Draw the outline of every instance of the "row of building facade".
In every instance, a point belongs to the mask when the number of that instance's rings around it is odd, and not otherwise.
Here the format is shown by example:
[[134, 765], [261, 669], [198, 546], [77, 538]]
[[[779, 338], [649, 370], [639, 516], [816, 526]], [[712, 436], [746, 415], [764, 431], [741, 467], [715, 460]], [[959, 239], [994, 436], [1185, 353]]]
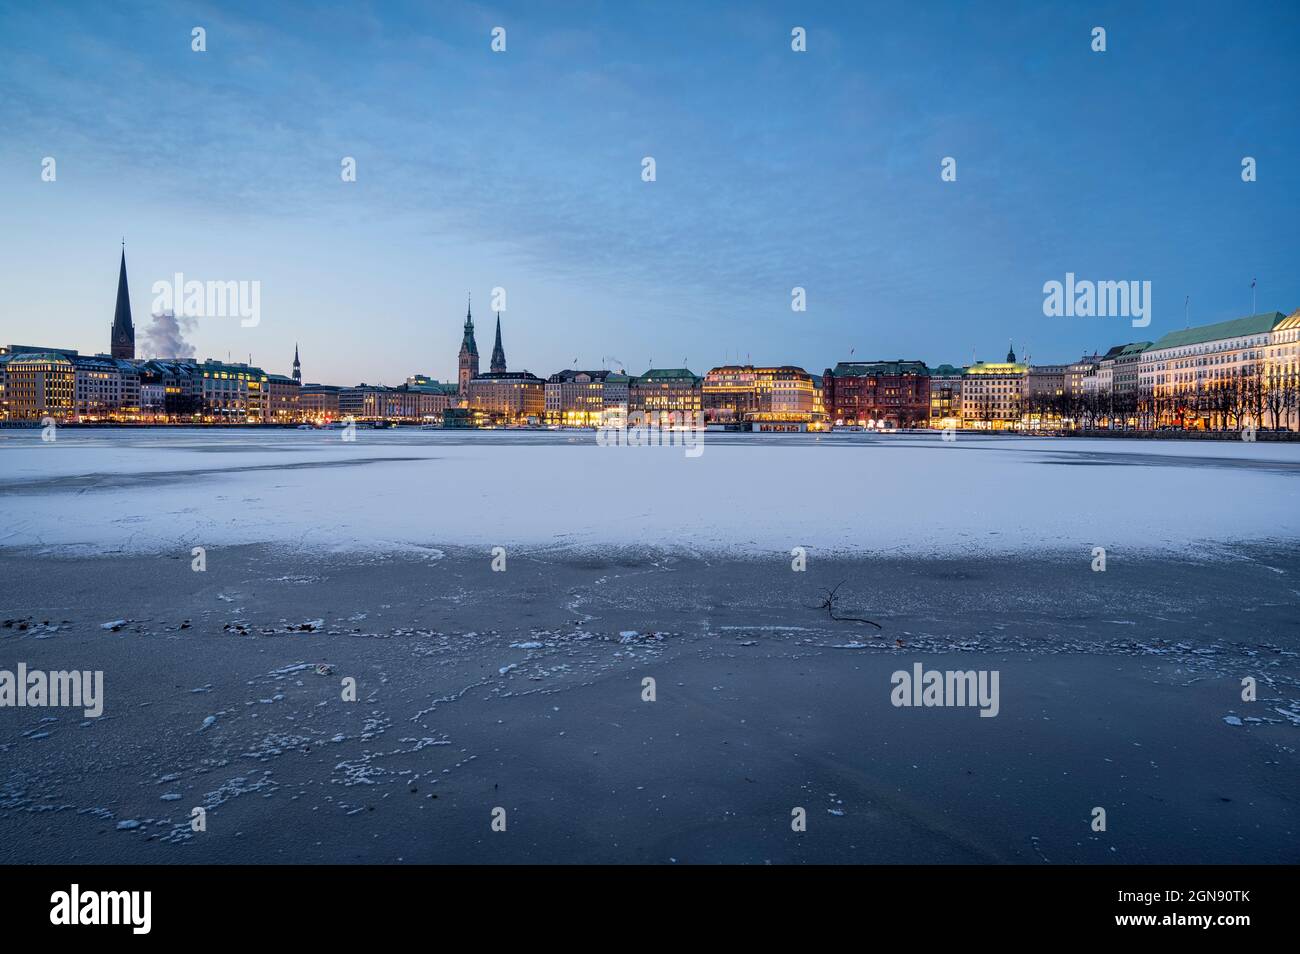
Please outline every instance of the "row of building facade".
[[362, 384], [349, 387], [302, 383], [296, 354], [294, 375], [279, 375], [249, 364], [195, 359], [122, 359], [103, 354], [84, 356], [73, 350], [19, 345], [0, 346], [0, 419], [27, 421], [52, 417], [61, 422], [217, 423], [264, 424], [325, 423], [343, 418], [415, 422], [438, 419], [455, 400], [454, 387], [417, 375], [398, 387]]
[[74, 350], [20, 345], [0, 346], [0, 419], [278, 424], [328, 423], [340, 420], [479, 426], [539, 425], [585, 427], [628, 421], [673, 426], [708, 426], [766, 430], [826, 429], [834, 426], [1000, 430], [1051, 430], [1085, 428], [1300, 428], [1300, 313], [1271, 312], [1172, 332], [1155, 341], [1126, 342], [1067, 364], [1036, 365], [1018, 360], [1012, 348], [1004, 361], [930, 367], [921, 360], [842, 361], [818, 376], [795, 366], [723, 365], [698, 375], [686, 368], [653, 369], [636, 376], [620, 370], [564, 370], [546, 377], [507, 369], [499, 312], [489, 371], [481, 373], [471, 308], [467, 308], [454, 385], [417, 373], [398, 386], [304, 384], [296, 347], [290, 375], [273, 374], [251, 364], [191, 359], [137, 359], [123, 251], [109, 354], [83, 355]]

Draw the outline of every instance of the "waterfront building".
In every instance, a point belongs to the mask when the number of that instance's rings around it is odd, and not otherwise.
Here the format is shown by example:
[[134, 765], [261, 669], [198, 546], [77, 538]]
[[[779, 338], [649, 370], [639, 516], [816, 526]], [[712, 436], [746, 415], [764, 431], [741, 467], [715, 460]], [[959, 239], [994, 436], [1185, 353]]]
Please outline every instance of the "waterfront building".
[[1019, 428], [1024, 415], [1029, 366], [1017, 361], [1014, 350], [1010, 349], [1005, 362], [995, 363], [977, 362], [966, 369], [963, 378], [961, 391], [963, 427], [987, 430], [1001, 430]]
[[39, 420], [47, 415], [59, 421], [66, 421], [73, 415], [75, 408], [76, 369], [71, 357], [58, 352], [27, 352], [10, 353], [6, 356], [4, 396], [9, 418], [15, 420]]
[[446, 410], [458, 404], [458, 390], [456, 385], [417, 375], [407, 381], [404, 387], [410, 392], [416, 395], [415, 406], [421, 419], [427, 421], [441, 418]]
[[1273, 327], [1265, 357], [1266, 426], [1300, 431], [1300, 309]]
[[652, 369], [641, 375], [633, 377], [629, 384], [629, 424], [649, 424], [657, 426], [694, 426], [702, 422], [702, 379], [686, 368], [671, 369]]
[[451, 400], [449, 394], [440, 386], [406, 384], [395, 386], [371, 385], [363, 383], [353, 387], [345, 387], [338, 390], [338, 417], [361, 421], [384, 421], [404, 423], [416, 423], [441, 417]]
[[166, 389], [160, 377], [144, 369], [140, 370], [140, 378], [139, 418], [141, 422], [157, 423], [165, 420], [166, 394]]
[[1031, 397], [1047, 399], [1059, 399], [1065, 395], [1068, 365], [1029, 365], [1026, 380], [1026, 394]]
[[961, 389], [964, 370], [946, 363], [929, 370], [929, 425], [937, 429], [955, 429], [960, 427], [962, 418]]
[[1093, 379], [1097, 373], [1100, 360], [1100, 356], [1095, 353], [1091, 355], [1084, 355], [1077, 361], [1067, 366], [1066, 379], [1066, 389], [1068, 396], [1072, 399], [1078, 399], [1089, 393], [1096, 393], [1096, 383]]
[[813, 383], [813, 418], [821, 427], [825, 427], [828, 417], [824, 397], [824, 377], [820, 375], [810, 375]]
[[729, 365], [712, 368], [706, 373], [701, 384], [701, 403], [705, 422], [711, 424], [737, 424], [748, 419], [748, 415], [757, 412], [759, 405], [758, 395], [757, 372], [753, 365]]
[[7, 365], [10, 358], [9, 352], [0, 346], [0, 420], [7, 420], [9, 417], [8, 403], [5, 390], [7, 381]]
[[515, 372], [501, 371], [478, 375], [469, 381], [468, 405], [476, 420], [485, 423], [510, 424], [541, 423], [545, 414], [545, 383], [541, 378], [526, 371]]
[[1135, 342], [1113, 346], [1097, 362], [1095, 391], [1101, 395], [1107, 395], [1117, 398], [1135, 396], [1140, 386], [1138, 380], [1141, 354], [1153, 343], [1149, 342]]
[[1096, 360], [1093, 374], [1082, 377], [1083, 406], [1078, 409], [1087, 420], [1097, 426], [1110, 428], [1136, 426], [1139, 406], [1139, 389], [1138, 374], [1141, 354], [1152, 342], [1132, 342], [1114, 346]]
[[801, 368], [790, 366], [756, 367], [752, 365], [727, 365], [713, 368], [705, 374], [701, 386], [701, 404], [706, 423], [812, 423], [823, 419], [820, 380]]
[[445, 428], [473, 428], [475, 424], [472, 412], [468, 408], [453, 406], [444, 411], [441, 424]]
[[[107, 420], [118, 416], [123, 407], [123, 372], [114, 359], [106, 355], [92, 356], [79, 355], [70, 359], [74, 368], [74, 400], [73, 413], [78, 419]], [[137, 396], [139, 386], [137, 372], [136, 381]]]
[[1112, 358], [1113, 364], [1110, 389], [1115, 398], [1134, 402], [1139, 391], [1139, 373], [1142, 354], [1153, 344], [1149, 341], [1125, 343]]
[[930, 420], [930, 372], [924, 362], [898, 359], [894, 361], [840, 362], [832, 369], [827, 369], [823, 376], [827, 412], [833, 423], [845, 425], [909, 427], [925, 426]]
[[199, 366], [201, 390], [201, 411], [204, 421], [238, 423], [260, 423], [266, 420], [269, 413], [267, 375], [262, 369], [243, 363], [231, 363], [207, 359]]
[[1068, 408], [1067, 395], [1069, 366], [1062, 364], [1030, 365], [1025, 379], [1024, 426], [1029, 429], [1061, 427]]
[[626, 420], [628, 410], [630, 377], [617, 371], [587, 371], [566, 369], [550, 376], [544, 385], [544, 410], [547, 423], [573, 427], [593, 427], [614, 421]]
[[140, 413], [140, 396], [141, 380], [139, 362], [135, 360], [119, 359], [114, 359], [119, 371], [121, 379], [121, 402], [118, 414], [125, 420], [132, 420], [138, 417]]
[[295, 422], [300, 419], [299, 398], [302, 383], [292, 377], [278, 374], [266, 374], [268, 412], [266, 422], [285, 424]]
[[299, 393], [299, 412], [302, 420], [320, 424], [332, 422], [340, 417], [340, 404], [339, 397], [342, 387], [316, 383], [302, 384]]
[[1264, 365], [1274, 329], [1287, 319], [1281, 312], [1269, 312], [1172, 332], [1163, 336], [1140, 353], [1138, 373], [1144, 416], [1148, 423], [1199, 429], [1239, 426], [1248, 418], [1258, 422], [1263, 412]]
[[[203, 396], [202, 374], [196, 362], [189, 359], [150, 359], [137, 363], [140, 380], [140, 403], [142, 416], [169, 421], [185, 421], [192, 420], [201, 415]], [[161, 408], [157, 408], [156, 399], [158, 387], [162, 392]], [[149, 410], [145, 411], [147, 387], [149, 396]]]
[[752, 422], [791, 423], [810, 423], [819, 422], [817, 393], [819, 386], [814, 383], [814, 377], [802, 368], [793, 366], [756, 367], [756, 384], [758, 399], [758, 409], [748, 417]]

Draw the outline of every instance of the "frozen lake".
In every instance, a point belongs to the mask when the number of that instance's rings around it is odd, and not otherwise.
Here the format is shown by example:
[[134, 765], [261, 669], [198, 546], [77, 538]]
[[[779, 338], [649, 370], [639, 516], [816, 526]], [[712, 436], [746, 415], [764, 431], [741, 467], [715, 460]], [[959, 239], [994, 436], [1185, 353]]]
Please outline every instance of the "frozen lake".
[[[210, 551], [206, 573], [192, 572], [188, 554], [49, 557], [0, 550], [0, 643], [6, 668], [103, 671], [103, 716], [86, 719], [78, 708], [0, 708], [0, 860], [8, 863], [363, 862], [918, 863], [1297, 863], [1295, 788], [1300, 701], [1295, 610], [1300, 563], [1292, 550], [1243, 549], [1226, 562], [1133, 557], [1094, 574], [1083, 560], [1009, 556], [996, 559], [817, 558], [800, 574], [787, 561], [545, 550], [512, 555], [509, 573], [492, 572], [485, 553], [448, 549], [440, 560], [406, 554], [324, 554], [235, 547]], [[1000, 714], [983, 719], [972, 708], [894, 708], [890, 673], [915, 666], [1000, 672]], [[844, 613], [879, 620], [882, 631], [816, 610], [819, 595], [843, 580]], [[1088, 810], [1099, 804], [1110, 813], [1111, 831], [1092, 832]], [[487, 824], [495, 806], [509, 811], [509, 834], [494, 835]], [[808, 809], [808, 833], [791, 833], [791, 806]], [[1259, 701], [1242, 702], [1242, 675], [1259, 679]], [[193, 807], [207, 809], [207, 831], [190, 830]], [[356, 678], [357, 702], [340, 699], [342, 678]], [[658, 680], [658, 700], [643, 701], [645, 677]]]
[[[44, 445], [37, 431], [0, 431], [0, 670], [103, 672], [102, 716], [71, 707], [0, 708], [0, 862], [765, 862], [1296, 863], [1296, 732], [1300, 725], [1296, 447], [1288, 445], [916, 437], [708, 435], [700, 457], [678, 448], [597, 447], [591, 433], [359, 431], [351, 444], [332, 431], [66, 430]], [[892, 674], [915, 667], [999, 672], [999, 715], [985, 719], [970, 708], [895, 708]], [[487, 821], [498, 806], [510, 812], [510, 835], [493, 835]], [[1112, 813], [1109, 834], [1088, 828], [1092, 805]], [[1108, 547], [1108, 572], [1091, 572], [1092, 547]], [[808, 832], [791, 833], [792, 806], [808, 810]], [[791, 547], [808, 547], [807, 571], [791, 572]], [[509, 551], [509, 572], [493, 572], [489, 549]], [[1245, 675], [1259, 680], [1258, 700], [1241, 698]], [[207, 548], [204, 572], [192, 567], [190, 547]], [[832, 587], [842, 601], [834, 617], [821, 604]], [[189, 826], [195, 807], [209, 813], [205, 832]], [[645, 677], [658, 680], [654, 705], [642, 698]], [[343, 679], [355, 680], [355, 702], [341, 697]]]
[[62, 429], [53, 443], [42, 443], [39, 430], [0, 430], [0, 547], [36, 547], [64, 553], [157, 552], [181, 547], [250, 544], [333, 551], [423, 551], [444, 546], [668, 547], [688, 553], [757, 556], [804, 547], [811, 553], [934, 555], [1109, 549], [1196, 554], [1226, 543], [1293, 541], [1300, 535], [1300, 444], [1002, 438], [961, 435], [950, 444], [934, 436], [706, 434], [698, 457], [681, 447], [597, 446], [593, 432], [358, 430], [352, 443], [338, 431], [198, 429], [114, 430]]

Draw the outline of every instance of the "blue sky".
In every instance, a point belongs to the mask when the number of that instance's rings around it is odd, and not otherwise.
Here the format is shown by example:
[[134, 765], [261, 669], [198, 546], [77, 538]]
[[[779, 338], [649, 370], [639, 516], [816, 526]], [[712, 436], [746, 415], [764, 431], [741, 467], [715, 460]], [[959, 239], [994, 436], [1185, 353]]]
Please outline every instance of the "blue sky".
[[[1300, 4], [1282, 3], [949, 4], [927, 3], [228, 3], [0, 4], [0, 341], [107, 350], [121, 237], [125, 236], [137, 329], [147, 323], [153, 281], [172, 277], [261, 281], [261, 324], [206, 318], [189, 335], [201, 356], [245, 358], [284, 372], [299, 341], [307, 380], [398, 383], [412, 371], [453, 379], [467, 290], [473, 292], [483, 362], [491, 348], [490, 290], [506, 288], [505, 343], [510, 366], [544, 375], [565, 366], [690, 366], [698, 372], [729, 360], [799, 364], [816, 371], [845, 358], [919, 358], [932, 364], [1001, 358], [1010, 339], [1042, 363], [1183, 327], [1186, 295], [1193, 325], [1248, 314], [1256, 277], [1259, 311], [1300, 309], [1300, 73], [1295, 68]], [[1044, 317], [1042, 284], [1070, 271], [1084, 279], [1152, 281], [1153, 324], [1139, 333], [1123, 319]], [[1241, 157], [1256, 157], [1259, 181], [1241, 182]], [[790, 29], [807, 28], [808, 52], [791, 52]], [[340, 181], [341, 157], [357, 158], [357, 182]], [[190, 51], [192, 27], [207, 29], [207, 53]], [[940, 181], [942, 157], [957, 158], [957, 182]], [[808, 311], [791, 311], [790, 289], [807, 288]], [[507, 52], [490, 51], [492, 27], [507, 29]], [[1107, 28], [1107, 52], [1090, 50], [1092, 27]], [[58, 180], [41, 182], [42, 157], [56, 157]], [[641, 181], [641, 158], [656, 158], [657, 182]]]

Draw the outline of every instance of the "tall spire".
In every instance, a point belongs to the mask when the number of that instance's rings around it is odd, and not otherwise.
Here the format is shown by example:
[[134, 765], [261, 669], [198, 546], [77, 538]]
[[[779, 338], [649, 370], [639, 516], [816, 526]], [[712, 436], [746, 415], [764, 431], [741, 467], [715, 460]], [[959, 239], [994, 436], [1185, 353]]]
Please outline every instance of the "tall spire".
[[1014, 350], [1013, 343], [1009, 342], [1009, 349], [1007, 357], [1007, 363], [1016, 363], [1016, 356]]
[[301, 366], [299, 358], [299, 351], [297, 341], [295, 344], [295, 352], [293, 362], [293, 367], [292, 376], [294, 381], [301, 384]]
[[479, 374], [479, 357], [475, 339], [471, 311], [467, 295], [467, 310], [462, 343], [458, 356], [458, 393], [461, 398], [467, 398], [469, 382]]
[[135, 332], [131, 313], [123, 238], [115, 312], [110, 339], [110, 353], [113, 358], [131, 360], [135, 358]]
[[493, 372], [505, 372], [507, 369], [506, 361], [502, 344], [500, 317], [499, 311], [497, 313], [496, 332], [495, 343], [490, 364], [490, 370]]
[[477, 357], [478, 353], [474, 333], [474, 328], [472, 318], [472, 312], [467, 302], [467, 312], [464, 327], [461, 354], [464, 355], [468, 354]]

